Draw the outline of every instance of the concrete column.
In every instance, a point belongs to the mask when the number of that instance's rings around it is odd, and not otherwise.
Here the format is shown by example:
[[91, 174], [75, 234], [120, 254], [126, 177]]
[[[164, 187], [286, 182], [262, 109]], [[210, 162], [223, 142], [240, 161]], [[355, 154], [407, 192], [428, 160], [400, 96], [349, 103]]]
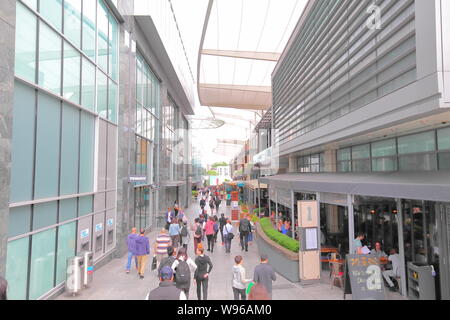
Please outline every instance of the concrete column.
[[403, 296], [407, 296], [406, 281], [406, 277], [405, 254], [404, 249], [403, 226], [403, 216], [401, 199], [396, 199], [397, 215], [398, 236], [399, 250], [400, 261], [401, 281], [401, 293]]
[[0, 188], [0, 275], [4, 277], [6, 270], [7, 245], [8, 233], [9, 203], [10, 185], [11, 151], [14, 90], [14, 74], [15, 52], [15, 32], [16, 0], [4, 0], [0, 2], [0, 30], [3, 30], [0, 34], [0, 55], [2, 59], [0, 66], [0, 175], [1, 179]]
[[336, 150], [327, 150], [324, 152], [324, 156], [325, 168], [324, 167], [325, 172], [337, 172], [336, 155]]
[[349, 241], [349, 253], [352, 254], [354, 249], [353, 245], [353, 241], [355, 237], [354, 222], [354, 210], [353, 206], [352, 195], [348, 194], [347, 197], [348, 217], [348, 221]]
[[289, 173], [293, 173], [297, 172], [297, 157], [291, 156], [289, 156], [289, 166], [288, 171]]
[[294, 203], [295, 199], [294, 192], [295, 191], [291, 190], [291, 222], [292, 222], [291, 226], [292, 234], [292, 238], [295, 240], [295, 205]]
[[279, 217], [278, 216], [278, 191], [276, 188], [275, 193], [276, 191], [275, 196], [276, 196], [275, 205], [275, 210], [276, 220], [276, 224], [278, 224]]

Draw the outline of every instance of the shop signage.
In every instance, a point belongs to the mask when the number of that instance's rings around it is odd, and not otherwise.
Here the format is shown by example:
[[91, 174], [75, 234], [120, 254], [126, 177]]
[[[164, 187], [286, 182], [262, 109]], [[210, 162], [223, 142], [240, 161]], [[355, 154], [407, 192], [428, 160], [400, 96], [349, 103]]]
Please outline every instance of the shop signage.
[[133, 183], [138, 182], [146, 182], [147, 180], [147, 176], [133, 175], [129, 177], [129, 182]]
[[95, 231], [98, 232], [103, 230], [103, 224], [101, 223], [99, 224], [97, 224], [95, 228]]
[[107, 226], [109, 227], [113, 226], [113, 219], [108, 219], [107, 222]]
[[83, 239], [89, 236], [89, 229], [85, 229], [81, 231], [80, 234], [80, 238]]
[[346, 294], [352, 294], [352, 300], [385, 300], [384, 284], [383, 283], [382, 275], [379, 258], [368, 255], [347, 255], [346, 258], [344, 274], [344, 300]]

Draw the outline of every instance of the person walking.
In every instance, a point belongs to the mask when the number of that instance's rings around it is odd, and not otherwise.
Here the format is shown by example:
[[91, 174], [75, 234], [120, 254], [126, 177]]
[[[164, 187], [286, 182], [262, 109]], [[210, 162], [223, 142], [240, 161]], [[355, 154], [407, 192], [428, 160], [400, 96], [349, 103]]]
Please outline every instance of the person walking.
[[272, 299], [272, 281], [276, 281], [276, 276], [275, 272], [273, 268], [268, 262], [268, 258], [266, 254], [261, 254], [260, 261], [261, 262], [259, 265], [255, 267], [254, 274], [254, 279], [253, 279], [255, 283], [263, 285], [267, 291], [269, 298]]
[[174, 218], [171, 208], [168, 208], [168, 209], [165, 215], [165, 219], [166, 223], [165, 227], [168, 231], [169, 230], [171, 222], [173, 219]]
[[215, 205], [214, 198], [212, 195], [211, 198], [209, 201], [209, 206], [211, 211], [211, 215], [215, 214], [214, 213], [214, 211]]
[[138, 262], [138, 273], [141, 279], [145, 278], [144, 277], [145, 269], [148, 258], [150, 253], [150, 249], [149, 238], [145, 236], [145, 230], [141, 228], [139, 237], [136, 240], [136, 250], [135, 252], [137, 256]]
[[216, 214], [219, 214], [219, 206], [220, 208], [221, 201], [218, 195], [216, 195], [215, 200]]
[[172, 245], [172, 241], [169, 235], [168, 236], [168, 231], [164, 228], [162, 229], [161, 229], [160, 233], [157, 237], [154, 246], [154, 256], [156, 256], [158, 266], [156, 267], [158, 268], [163, 258], [166, 256], [168, 247]]
[[180, 231], [180, 227], [178, 221], [178, 219], [174, 218], [171, 223], [169, 229], [169, 235], [171, 238], [173, 247], [177, 248], [180, 242], [180, 237], [179, 239]]
[[7, 296], [8, 284], [7, 280], [0, 276], [0, 301], [2, 301], [7, 300]]
[[[197, 249], [197, 258], [195, 259], [195, 263], [197, 267], [194, 274], [194, 278], [196, 282], [197, 288], [197, 296], [198, 300], [202, 300], [202, 288], [203, 290], [203, 300], [207, 300], [208, 283], [209, 279], [209, 275], [213, 267], [211, 260], [208, 256], [204, 255], [204, 249], [201, 247]], [[209, 270], [208, 268], [209, 265]]]
[[188, 223], [180, 222], [180, 233], [181, 245], [182, 247], [187, 249], [188, 244], [189, 244], [190, 235], [187, 224]]
[[227, 219], [225, 218], [223, 213], [222, 212], [221, 217], [219, 220], [219, 228], [221, 235], [222, 242], [222, 246], [223, 246], [225, 242], [224, 240], [224, 236], [223, 229], [224, 227], [227, 223]]
[[234, 237], [233, 228], [233, 227], [230, 220], [227, 220], [227, 224], [224, 226], [223, 231], [224, 238], [225, 242], [225, 247], [226, 253], [230, 253], [231, 247], [231, 242]]
[[174, 202], [174, 217], [176, 218], [178, 217], [179, 209], [178, 201], [176, 199]]
[[270, 300], [270, 298], [264, 286], [260, 284], [255, 284], [251, 289], [248, 298], [248, 300]]
[[248, 215], [247, 215], [242, 219], [240, 220], [239, 225], [240, 239], [240, 243], [242, 251], [248, 251], [248, 235], [251, 229], [251, 226], [248, 217]]
[[247, 284], [253, 280], [249, 279], [246, 279], [246, 272], [244, 267], [243, 266], [243, 260], [242, 256], [236, 256], [234, 260], [235, 260], [235, 264], [232, 269], [232, 285], [234, 297], [234, 300], [239, 300], [239, 295], [241, 298], [241, 300], [246, 300], [246, 292]]
[[208, 247], [207, 251], [209, 251], [213, 252], [214, 248], [214, 221], [213, 217], [210, 217], [205, 226], [205, 234], [207, 238]]
[[137, 233], [137, 229], [132, 227], [131, 234], [128, 235], [127, 240], [128, 253], [126, 269], [126, 273], [129, 274], [133, 257], [134, 257], [135, 262], [136, 270], [138, 270], [138, 261], [137, 257], [135, 253], [136, 249], [136, 241], [139, 236]]
[[219, 227], [218, 218], [216, 214], [213, 218], [214, 222], [214, 243], [217, 243], [217, 236], [219, 231]]
[[181, 248], [178, 253], [177, 258], [173, 263], [172, 268], [176, 274], [175, 279], [176, 287], [182, 290], [185, 294], [188, 300], [189, 298], [189, 292], [191, 284], [191, 272], [196, 270], [197, 266], [194, 261], [188, 257], [186, 248]]
[[171, 267], [176, 259], [177, 255], [177, 251], [175, 247], [171, 246], [170, 245], [167, 249], [167, 257], [164, 258], [161, 262], [159, 267], [158, 268], [158, 277], [160, 277], [160, 273], [163, 267], [167, 266]]
[[194, 228], [194, 253], [196, 254], [199, 243], [201, 243], [202, 231], [202, 226], [200, 225], [199, 218], [197, 218], [193, 221], [195, 221]]
[[203, 211], [206, 205], [206, 201], [204, 197], [202, 197], [202, 199], [200, 201], [200, 206], [202, 211]]
[[146, 300], [154, 301], [155, 300], [188, 300], [183, 290], [176, 287], [173, 281], [174, 279], [174, 274], [172, 268], [167, 266], [161, 270], [160, 277], [160, 283], [158, 287], [150, 292], [149, 293], [146, 298]]

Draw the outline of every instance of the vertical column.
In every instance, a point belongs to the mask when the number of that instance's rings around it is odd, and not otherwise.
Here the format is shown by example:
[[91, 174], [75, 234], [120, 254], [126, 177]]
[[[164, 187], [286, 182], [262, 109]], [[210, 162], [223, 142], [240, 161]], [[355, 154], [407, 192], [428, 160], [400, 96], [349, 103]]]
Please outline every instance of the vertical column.
[[405, 258], [404, 249], [403, 226], [403, 216], [401, 199], [396, 199], [397, 213], [398, 240], [399, 246], [400, 265], [401, 279], [401, 294], [404, 296], [408, 295], [407, 294], [406, 283], [406, 273]]
[[295, 241], [295, 212], [294, 214], [295, 206], [294, 202], [295, 200], [294, 196], [294, 192], [292, 189], [291, 191], [291, 223], [292, 237]]
[[15, 49], [15, 30], [16, 0], [4, 0], [0, 2], [0, 30], [3, 30], [0, 34], [0, 55], [2, 59], [0, 66], [0, 176], [2, 177], [0, 187], [0, 275], [4, 276], [6, 269], [6, 258], [8, 231], [9, 203], [10, 185], [11, 152], [12, 132], [13, 99], [14, 93], [14, 71]]
[[352, 195], [348, 194], [347, 197], [348, 216], [349, 246], [349, 253], [352, 254], [354, 249], [353, 245], [353, 241], [355, 237], [354, 224], [354, 210], [353, 206]]
[[275, 189], [276, 202], [275, 203], [275, 209], [276, 223], [278, 226], [278, 218], [279, 220], [278, 213], [278, 191], [279, 190]]
[[269, 185], [267, 185], [268, 199], [269, 216], [270, 218], [271, 212], [271, 198]]

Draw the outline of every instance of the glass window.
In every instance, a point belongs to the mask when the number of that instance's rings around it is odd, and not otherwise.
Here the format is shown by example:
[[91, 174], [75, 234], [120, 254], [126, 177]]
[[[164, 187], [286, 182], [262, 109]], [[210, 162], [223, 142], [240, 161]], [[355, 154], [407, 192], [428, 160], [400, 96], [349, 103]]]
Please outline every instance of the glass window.
[[407, 136], [398, 138], [398, 154], [406, 154], [426, 152], [434, 151], [436, 150], [435, 137], [435, 131], [430, 131], [432, 132], [428, 132]]
[[348, 149], [341, 149], [337, 151], [337, 159], [338, 161], [342, 161], [351, 160], [351, 148], [346, 148]]
[[85, 197], [80, 197], [79, 200], [79, 217], [92, 213], [93, 213], [93, 196], [87, 196]]
[[46, 0], [48, 1], [40, 1], [39, 11], [43, 18], [47, 20], [54, 27], [59, 31], [61, 32], [62, 30], [62, 1], [50, 1]]
[[109, 17], [109, 74], [113, 80], [117, 80], [118, 76], [118, 24], [110, 12]]
[[107, 110], [108, 104], [107, 106], [108, 96], [108, 90], [107, 86], [108, 82], [107, 76], [102, 72], [99, 71], [97, 74], [97, 113], [102, 117], [106, 119], [107, 119]]
[[77, 48], [81, 48], [81, 4], [82, 0], [64, 0], [64, 34]]
[[30, 232], [31, 222], [31, 206], [23, 206], [19, 207], [11, 208], [9, 212], [8, 223], [9, 223], [8, 232], [8, 237], [13, 237], [21, 235]]
[[399, 167], [400, 171], [432, 171], [437, 170], [437, 159], [436, 154], [413, 154], [415, 155], [401, 156], [399, 158]]
[[111, 80], [109, 80], [109, 90], [108, 111], [108, 118], [111, 122], [116, 123], [117, 123], [117, 85]]
[[42, 203], [34, 205], [33, 216], [33, 230], [37, 230], [53, 225], [57, 223], [57, 201], [52, 202]]
[[352, 147], [352, 159], [354, 160], [361, 159], [365, 159], [370, 158], [370, 146], [371, 145], [368, 144], [364, 145], [356, 146]]
[[26, 8], [18, 1], [16, 1], [16, 24], [15, 53], [15, 74], [33, 83], [36, 81], [36, 41], [37, 35], [36, 31], [37, 25], [37, 17]]
[[45, 94], [39, 94], [39, 99], [37, 117], [37, 125], [35, 175], [35, 199], [53, 197], [58, 195], [59, 158], [60, 136], [60, 102], [53, 98]]
[[338, 172], [351, 172], [351, 162], [349, 161], [345, 161], [343, 162], [338, 162], [337, 166]]
[[31, 268], [30, 273], [30, 286], [29, 299], [35, 300], [53, 288], [54, 282], [55, 247], [56, 229], [53, 229], [38, 233], [32, 236]]
[[98, 58], [97, 63], [106, 74], [108, 71], [108, 25], [109, 27], [108, 18], [108, 11], [102, 0], [98, 0], [98, 21], [97, 19], [98, 27], [97, 31], [98, 35]]
[[95, 121], [95, 117], [85, 112], [81, 112], [80, 141], [80, 150], [79, 193], [93, 192], [94, 166], [94, 153]]
[[88, 57], [94, 61], [96, 61], [96, 6], [96, 1], [90, 0], [83, 0], [83, 4], [82, 31], [82, 47], [83, 51]]
[[60, 187], [60, 195], [65, 195], [76, 194], [78, 191], [78, 165], [79, 143], [79, 133], [80, 111], [74, 107], [63, 103], [62, 127], [61, 160]]
[[447, 153], [440, 153], [439, 156], [439, 170], [449, 170], [450, 168], [450, 152], [445, 152]]
[[41, 20], [40, 24], [39, 49], [39, 85], [59, 95], [61, 90], [61, 42], [62, 40], [59, 35], [44, 23]]
[[95, 65], [88, 61], [87, 59], [83, 58], [82, 61], [82, 100], [81, 105], [87, 109], [92, 110], [90, 111], [95, 111], [95, 91], [96, 69]]
[[[22, 0], [22, 2], [26, 3], [26, 4], [32, 8], [32, 9], [37, 10], [37, 0]], [[18, 1], [17, 3], [19, 3]]]
[[6, 279], [8, 282], [8, 300], [26, 300], [27, 290], [28, 261], [29, 257], [29, 237], [19, 239], [9, 242], [7, 247], [6, 268]]
[[57, 258], [57, 262], [56, 285], [57, 285], [65, 281], [67, 268], [67, 259], [75, 255], [76, 225], [76, 221], [59, 227], [58, 232], [58, 241]]
[[450, 128], [444, 128], [446, 129], [441, 129], [437, 131], [438, 139], [438, 149], [441, 150], [450, 150]]
[[391, 156], [396, 155], [397, 151], [396, 150], [396, 141], [395, 139], [392, 139], [388, 140], [377, 142], [372, 143], [372, 157], [378, 157]]
[[10, 199], [11, 203], [30, 200], [32, 199], [34, 151], [35, 105], [35, 90], [21, 83], [16, 81], [14, 91], [13, 122], [11, 164], [11, 182]]
[[77, 198], [71, 198], [73, 199], [69, 199], [61, 200], [59, 206], [59, 222], [62, 222], [73, 219], [77, 217]]
[[352, 161], [352, 172], [370, 172], [371, 170], [371, 166], [370, 159], [366, 159], [362, 160], [356, 160]]
[[372, 171], [377, 172], [383, 172], [388, 171], [386, 172], [393, 171], [397, 171], [397, 159], [395, 158], [375, 158], [377, 159], [372, 159]]
[[63, 96], [70, 101], [77, 104], [80, 104], [80, 69], [81, 57], [78, 51], [66, 42], [64, 42], [64, 62], [63, 85]]

